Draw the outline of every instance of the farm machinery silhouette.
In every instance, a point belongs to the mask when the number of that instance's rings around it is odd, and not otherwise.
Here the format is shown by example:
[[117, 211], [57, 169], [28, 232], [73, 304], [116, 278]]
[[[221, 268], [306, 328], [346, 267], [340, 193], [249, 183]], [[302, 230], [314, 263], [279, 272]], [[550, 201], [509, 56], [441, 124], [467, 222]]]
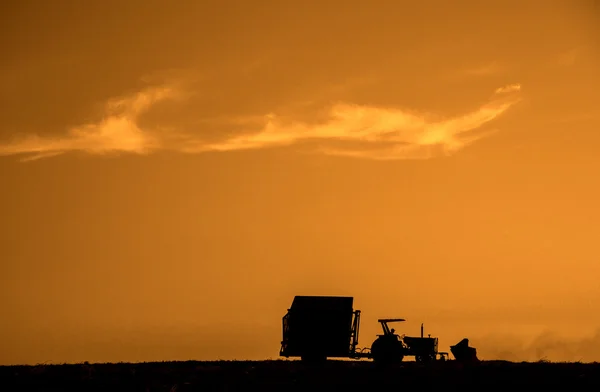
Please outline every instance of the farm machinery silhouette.
[[[306, 362], [318, 362], [333, 358], [371, 359], [378, 364], [390, 364], [402, 362], [405, 357], [413, 356], [416, 362], [425, 363], [448, 360], [448, 352], [438, 352], [438, 337], [425, 336], [422, 323], [420, 338], [396, 334], [394, 329], [389, 327], [388, 323], [403, 322], [407, 320], [399, 318], [377, 320], [382, 326], [383, 334], [377, 335], [370, 348], [357, 349], [361, 310], [353, 310], [353, 297], [317, 296], [296, 296], [283, 319], [283, 339], [281, 343], [280, 356], [287, 357], [299, 357]], [[476, 349], [469, 346], [468, 339], [463, 339], [457, 344], [451, 347], [451, 352], [456, 360], [465, 363], [477, 362]]]

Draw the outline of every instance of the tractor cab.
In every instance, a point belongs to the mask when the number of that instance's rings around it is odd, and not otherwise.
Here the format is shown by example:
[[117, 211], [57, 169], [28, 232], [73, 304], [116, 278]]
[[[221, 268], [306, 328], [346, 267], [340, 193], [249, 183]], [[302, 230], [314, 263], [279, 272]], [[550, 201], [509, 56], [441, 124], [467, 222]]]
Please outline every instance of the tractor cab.
[[404, 319], [399, 318], [395, 319], [379, 319], [378, 321], [381, 325], [382, 326], [383, 334], [378, 335], [376, 336], [383, 337], [394, 336], [399, 337], [397, 336], [399, 335], [395, 334], [395, 329], [390, 329], [387, 323], [394, 322], [402, 322], [407, 321]]
[[382, 325], [383, 334], [377, 335], [378, 336], [371, 346], [371, 354], [375, 362], [380, 363], [400, 363], [406, 354], [406, 347], [402, 339], [396, 334], [394, 329], [390, 329], [387, 323], [396, 322], [402, 322], [406, 320], [398, 318], [396, 319], [379, 319], [378, 322]]

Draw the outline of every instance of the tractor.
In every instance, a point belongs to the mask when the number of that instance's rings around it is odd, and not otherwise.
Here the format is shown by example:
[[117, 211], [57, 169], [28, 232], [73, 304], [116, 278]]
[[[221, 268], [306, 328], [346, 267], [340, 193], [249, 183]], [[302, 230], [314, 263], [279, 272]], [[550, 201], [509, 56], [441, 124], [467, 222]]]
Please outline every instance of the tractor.
[[375, 362], [382, 363], [390, 363], [401, 362], [406, 356], [414, 356], [416, 362], [427, 363], [437, 360], [439, 355], [439, 360], [446, 360], [448, 354], [445, 352], [438, 352], [438, 338], [426, 337], [423, 336], [423, 324], [421, 324], [421, 337], [400, 336], [396, 334], [394, 329], [389, 328], [388, 323], [395, 322], [403, 322], [407, 320], [397, 318], [395, 319], [379, 319], [378, 321], [381, 325], [383, 330], [383, 334], [378, 336], [371, 346], [371, 356]]

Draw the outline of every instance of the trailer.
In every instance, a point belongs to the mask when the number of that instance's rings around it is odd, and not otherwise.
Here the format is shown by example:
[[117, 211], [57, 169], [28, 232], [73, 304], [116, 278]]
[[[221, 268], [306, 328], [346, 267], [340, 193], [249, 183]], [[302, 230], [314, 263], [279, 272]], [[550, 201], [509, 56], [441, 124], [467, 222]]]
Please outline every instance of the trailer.
[[[291, 306], [282, 318], [283, 336], [279, 355], [286, 358], [299, 357], [304, 361], [319, 362], [332, 358], [371, 359], [377, 363], [385, 364], [402, 362], [405, 357], [413, 356], [417, 362], [426, 363], [434, 361], [444, 361], [448, 359], [448, 353], [438, 351], [438, 337], [424, 336], [423, 324], [421, 324], [421, 336], [415, 337], [396, 334], [394, 329], [389, 327], [389, 323], [407, 321], [400, 318], [378, 320], [382, 327], [383, 334], [378, 335], [370, 348], [358, 348], [358, 341], [361, 311], [353, 309], [354, 297], [330, 296], [295, 296]], [[464, 339], [452, 348], [452, 352], [457, 360], [476, 357], [476, 350], [468, 345], [468, 340]]]
[[302, 360], [311, 361], [325, 360], [329, 358], [339, 358], [348, 357], [355, 351], [358, 340], [358, 334], [360, 315], [360, 310], [353, 310], [353, 297], [296, 296], [283, 319], [283, 339], [281, 343], [280, 356], [288, 357], [301, 357]]

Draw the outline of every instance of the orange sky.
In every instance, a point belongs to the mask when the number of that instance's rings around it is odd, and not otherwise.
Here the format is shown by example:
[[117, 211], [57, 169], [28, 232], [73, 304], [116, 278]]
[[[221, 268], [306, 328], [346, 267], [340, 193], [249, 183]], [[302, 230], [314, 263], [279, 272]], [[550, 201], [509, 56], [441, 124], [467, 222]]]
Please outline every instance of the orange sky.
[[278, 356], [282, 318], [294, 295], [352, 295], [363, 314], [359, 346], [369, 346], [379, 331], [377, 317], [402, 317], [409, 320], [399, 331], [417, 335], [422, 321], [427, 332], [439, 336], [442, 350], [468, 336], [483, 358], [597, 360], [600, 350], [600, 253], [595, 241], [600, 235], [600, 184], [598, 180], [600, 137], [600, 7], [595, 1], [302, 1], [181, 1], [134, 0], [73, 2], [17, 1], [2, 3], [0, 78], [0, 280], [0, 364], [211, 359], [260, 359]]

